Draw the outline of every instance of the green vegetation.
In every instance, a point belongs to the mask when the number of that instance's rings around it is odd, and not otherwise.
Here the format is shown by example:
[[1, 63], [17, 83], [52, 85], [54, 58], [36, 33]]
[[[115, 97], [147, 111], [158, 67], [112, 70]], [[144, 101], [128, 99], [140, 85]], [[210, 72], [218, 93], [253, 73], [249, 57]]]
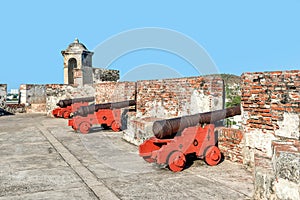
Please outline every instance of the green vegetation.
[[226, 104], [226, 108], [229, 107], [235, 106], [240, 104], [241, 102], [241, 97], [239, 93], [240, 89], [240, 86], [238, 85], [235, 86], [237, 87], [229, 87], [227, 84], [225, 88], [226, 100], [227, 100]]
[[[241, 102], [241, 95], [240, 88], [241, 78], [238, 76], [233, 75], [229, 74], [221, 74], [222, 79], [224, 80], [225, 86], [226, 103], [225, 106], [226, 108], [235, 106], [240, 104]], [[232, 119], [234, 118], [226, 118], [225, 121], [227, 127], [230, 127], [237, 124], [237, 122]]]

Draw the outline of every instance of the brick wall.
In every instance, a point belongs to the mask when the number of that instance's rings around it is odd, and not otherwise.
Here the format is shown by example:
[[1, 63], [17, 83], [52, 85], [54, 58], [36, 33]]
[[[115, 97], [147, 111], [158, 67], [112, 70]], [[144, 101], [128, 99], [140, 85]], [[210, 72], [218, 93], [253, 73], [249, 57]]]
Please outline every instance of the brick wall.
[[94, 84], [96, 94], [95, 92], [96, 103], [116, 102], [120, 101], [131, 100], [135, 100], [136, 90], [136, 83], [134, 82], [104, 82], [100, 83]]
[[243, 138], [243, 134], [242, 130], [229, 128], [221, 127], [214, 129], [218, 136], [218, 146], [220, 150], [224, 156], [226, 160], [228, 160], [242, 164], [243, 162], [243, 149], [244, 145]]
[[159, 80], [153, 80], [137, 81], [137, 114], [129, 117], [128, 126], [124, 133], [124, 139], [135, 144], [139, 144], [149, 137], [153, 136], [152, 129], [152, 125], [155, 120], [180, 116], [221, 109], [223, 108], [224, 100], [224, 84], [222, 78], [206, 77], [190, 77], [186, 78], [169, 79]]
[[80, 86], [76, 85], [52, 84], [46, 84], [46, 93], [47, 97], [46, 102], [46, 106], [47, 114], [50, 115], [52, 110], [57, 107], [56, 104], [59, 100], [71, 98], [91, 97], [95, 97], [95, 104], [110, 102], [114, 102], [128, 100], [135, 100], [135, 82], [103, 82], [97, 84]]
[[[292, 163], [299, 163], [300, 151], [299, 144], [300, 136], [299, 132], [300, 124], [300, 70], [294, 70], [292, 71], [260, 72], [254, 73], [244, 73], [242, 76], [242, 110], [244, 137], [245, 141], [244, 154], [244, 164], [254, 167], [255, 177], [255, 198], [260, 199], [268, 199], [272, 198], [283, 199], [291, 199], [298, 198], [300, 185], [299, 178], [296, 180], [290, 177], [299, 177], [299, 164]], [[290, 175], [280, 175], [283, 169]]]
[[4, 108], [6, 104], [7, 90], [7, 84], [0, 84], [0, 108]]
[[190, 77], [188, 78], [167, 79], [161, 80], [137, 81], [137, 115], [140, 116], [167, 118], [210, 111], [223, 108], [223, 90], [224, 84], [222, 78], [204, 77]]

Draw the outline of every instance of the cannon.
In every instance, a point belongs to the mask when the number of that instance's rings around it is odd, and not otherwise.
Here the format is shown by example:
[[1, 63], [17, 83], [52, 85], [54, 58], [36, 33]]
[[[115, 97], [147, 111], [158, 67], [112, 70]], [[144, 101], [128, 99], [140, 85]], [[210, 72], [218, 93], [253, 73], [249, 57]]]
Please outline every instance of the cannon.
[[167, 166], [171, 171], [178, 172], [184, 169], [187, 161], [186, 158], [190, 155], [204, 160], [208, 165], [213, 166], [218, 164], [221, 160], [221, 153], [217, 145], [218, 139], [213, 127], [215, 127], [213, 123], [226, 118], [241, 114], [240, 105], [230, 108], [209, 112], [169, 119], [157, 121], [154, 122], [152, 129], [154, 136], [143, 142], [139, 147], [139, 155], [144, 158], [145, 161]]
[[54, 117], [66, 118], [70, 118], [70, 114], [74, 112], [82, 106], [88, 106], [90, 102], [94, 102], [94, 97], [86, 97], [84, 98], [79, 98], [69, 99], [59, 100], [59, 102], [55, 105], [59, 106], [53, 110], [52, 113]]
[[73, 113], [75, 117], [76, 116], [78, 115], [82, 116], [86, 116], [89, 114], [91, 114], [98, 111], [99, 110], [108, 109], [110, 110], [123, 108], [131, 106], [135, 106], [136, 105], [136, 101], [134, 100], [127, 100], [129, 101], [125, 101], [110, 103], [96, 104], [92, 104], [92, 105], [79, 108], [76, 112]]
[[79, 130], [81, 133], [86, 134], [88, 133], [93, 125], [97, 125], [100, 124], [103, 128], [107, 129], [105, 128], [111, 127], [112, 130], [116, 132], [120, 131], [122, 126], [121, 117], [121, 108], [124, 108], [137, 105], [135, 100], [128, 100], [130, 101], [125, 101], [112, 103], [108, 103], [98, 104], [80, 107], [78, 110], [73, 113], [73, 118], [69, 120], [68, 125], [72, 127], [75, 131]]

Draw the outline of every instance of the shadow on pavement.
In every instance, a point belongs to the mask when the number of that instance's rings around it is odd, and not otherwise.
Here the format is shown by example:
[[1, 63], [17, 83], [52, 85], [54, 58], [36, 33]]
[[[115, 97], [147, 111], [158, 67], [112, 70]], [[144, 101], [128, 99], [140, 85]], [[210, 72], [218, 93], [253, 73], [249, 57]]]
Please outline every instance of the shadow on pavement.
[[[189, 154], [187, 155], [186, 156], [186, 162], [185, 166], [183, 170], [185, 170], [189, 168], [193, 165], [194, 165], [194, 162], [198, 160], [203, 160], [202, 164], [200, 165], [206, 165], [205, 161], [203, 159], [197, 158], [195, 154]], [[221, 155], [221, 159], [217, 165], [222, 164], [220, 163], [224, 162], [225, 158], [222, 152]]]
[[0, 109], [0, 116], [13, 115], [14, 115], [14, 114], [7, 111], [1, 108]]

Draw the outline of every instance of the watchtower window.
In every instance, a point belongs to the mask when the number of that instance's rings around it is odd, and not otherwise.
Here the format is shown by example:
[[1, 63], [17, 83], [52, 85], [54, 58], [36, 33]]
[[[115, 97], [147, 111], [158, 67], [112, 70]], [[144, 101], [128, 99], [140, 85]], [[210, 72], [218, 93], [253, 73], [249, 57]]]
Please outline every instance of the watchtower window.
[[69, 67], [73, 69], [76, 68], [77, 68], [77, 62], [75, 58], [71, 58], [70, 60], [69, 58], [68, 65]]
[[68, 84], [74, 84], [74, 76], [73, 69], [76, 68], [77, 68], [77, 60], [74, 58], [72, 58], [68, 60]]

